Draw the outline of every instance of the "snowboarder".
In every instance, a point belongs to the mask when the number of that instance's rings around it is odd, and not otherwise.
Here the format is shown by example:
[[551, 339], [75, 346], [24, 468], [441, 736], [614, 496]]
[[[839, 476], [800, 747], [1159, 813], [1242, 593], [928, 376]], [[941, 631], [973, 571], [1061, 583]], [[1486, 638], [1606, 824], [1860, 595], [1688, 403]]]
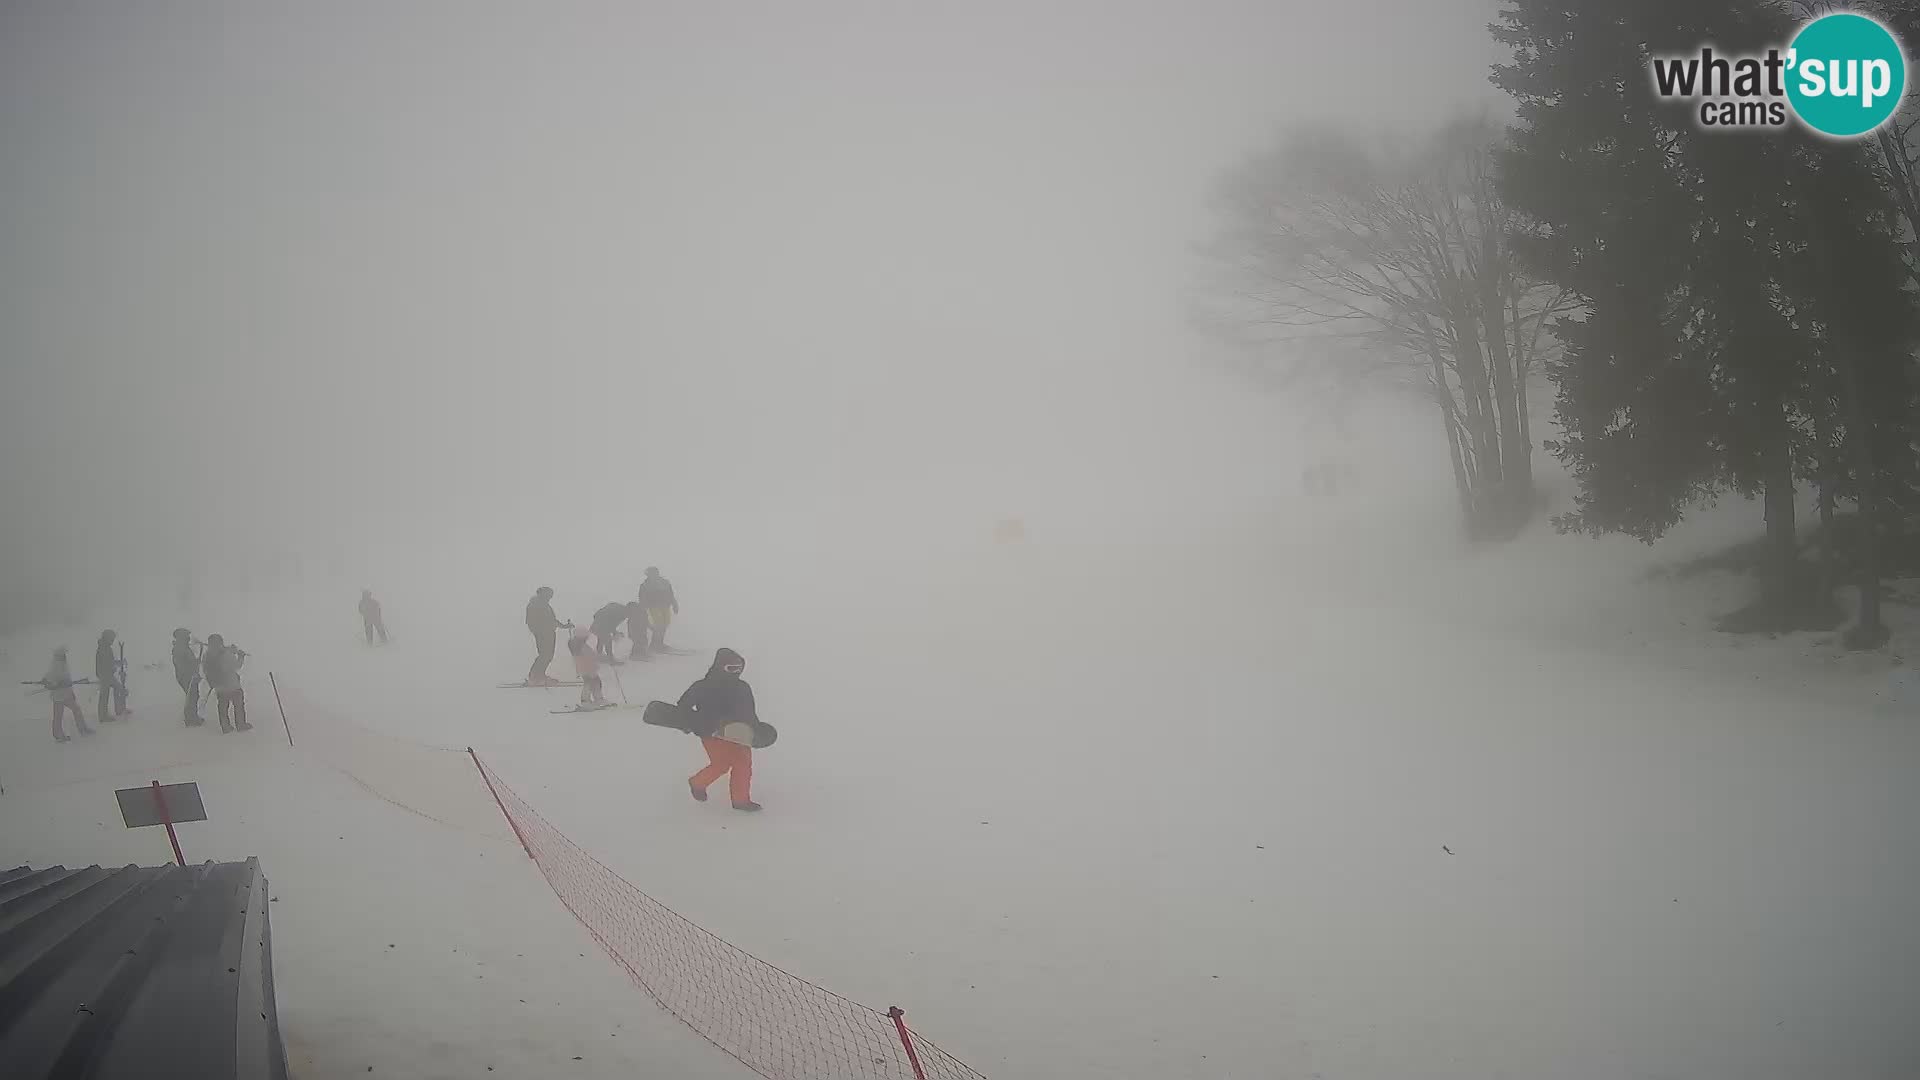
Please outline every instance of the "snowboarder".
[[531, 685], [553, 685], [559, 682], [546, 671], [554, 657], [557, 630], [561, 628], [573, 629], [573, 622], [561, 624], [550, 603], [554, 593], [550, 587], [540, 587], [526, 607], [526, 625], [536, 641], [537, 656], [529, 671], [527, 682]]
[[573, 659], [575, 670], [582, 683], [580, 702], [581, 707], [603, 706], [609, 703], [603, 693], [603, 683], [598, 671], [599, 657], [588, 641], [588, 630], [584, 628], [573, 629], [568, 642], [568, 647]]
[[68, 660], [68, 650], [65, 645], [55, 648], [50, 666], [38, 683], [48, 689], [52, 704], [51, 731], [57, 742], [70, 742], [70, 737], [65, 734], [62, 723], [62, 710], [71, 710], [76, 728], [81, 735], [91, 735], [95, 730], [85, 724], [84, 717], [73, 689], [77, 683], [72, 677]]
[[357, 608], [363, 619], [363, 627], [367, 644], [371, 645], [377, 630], [381, 645], [388, 642], [387, 632], [384, 625], [380, 603], [374, 597], [370, 589], [364, 588]]
[[[733, 650], [721, 647], [706, 675], [688, 687], [678, 701], [679, 708], [691, 710], [700, 722], [697, 731], [712, 731], [730, 721], [758, 721], [752, 688], [743, 678], [745, 659]], [[701, 741], [709, 759], [709, 765], [689, 778], [689, 789], [694, 800], [707, 801], [707, 788], [723, 775], [729, 775], [729, 795], [734, 810], [757, 812], [763, 808], [751, 800], [752, 752], [750, 747], [702, 734]]]
[[[643, 630], [650, 629], [652, 637], [648, 649], [654, 653], [666, 650], [666, 632], [673, 616], [680, 612], [672, 584], [661, 575], [658, 567], [650, 566], [645, 569], [645, 579], [637, 592], [637, 601], [647, 610], [647, 621]], [[634, 634], [635, 629], [630, 622], [629, 633]], [[640, 634], [635, 634], [636, 642]]]
[[199, 702], [201, 679], [201, 663], [194, 650], [190, 631], [186, 628], [178, 628], [173, 633], [171, 659], [177, 682], [185, 695], [183, 719], [186, 726], [199, 726], [205, 723], [199, 711]]
[[215, 692], [217, 700], [217, 714], [223, 733], [252, 730], [252, 725], [247, 722], [244, 693], [239, 672], [247, 654], [236, 647], [226, 645], [220, 634], [210, 634], [207, 640], [202, 662], [207, 680]]
[[[628, 605], [617, 602], [610, 602], [596, 611], [592, 619], [592, 632], [596, 640], [600, 658], [609, 663], [614, 663], [613, 644], [619, 625], [629, 617]], [[630, 622], [628, 630], [630, 635], [636, 631]]]
[[129, 715], [126, 705], [127, 689], [114, 653], [114, 644], [117, 636], [114, 630], [109, 629], [102, 632], [97, 641], [95, 659], [95, 677], [99, 690], [97, 702], [97, 720], [102, 724], [115, 720], [123, 720]]

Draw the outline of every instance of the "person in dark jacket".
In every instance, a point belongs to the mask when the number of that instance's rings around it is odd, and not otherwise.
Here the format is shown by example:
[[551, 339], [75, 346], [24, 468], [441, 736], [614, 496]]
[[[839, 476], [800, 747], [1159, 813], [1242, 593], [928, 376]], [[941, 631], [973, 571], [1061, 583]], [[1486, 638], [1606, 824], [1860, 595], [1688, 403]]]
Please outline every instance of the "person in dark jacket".
[[[756, 704], [751, 686], [743, 679], [745, 659], [732, 649], [720, 648], [707, 674], [690, 686], [679, 699], [678, 706], [693, 712], [698, 721], [695, 732], [710, 732], [731, 721], [757, 721]], [[754, 812], [763, 808], [751, 800], [752, 749], [740, 744], [702, 734], [700, 738], [709, 759], [709, 765], [688, 779], [693, 799], [704, 802], [707, 798], [707, 788], [723, 775], [729, 775], [729, 797], [735, 810]]]
[[672, 584], [661, 575], [657, 567], [650, 566], [645, 569], [645, 579], [638, 589], [637, 601], [647, 612], [646, 622], [637, 634], [634, 624], [629, 623], [629, 632], [638, 640], [647, 630], [651, 630], [652, 638], [648, 649], [654, 653], [666, 650], [666, 632], [673, 616], [680, 612]]
[[[594, 612], [591, 624], [591, 631], [596, 640], [599, 658], [609, 663], [614, 663], [613, 644], [619, 624], [628, 620], [629, 612], [627, 604], [611, 602]], [[629, 635], [635, 633], [635, 626], [629, 622]]]
[[537, 685], [554, 685], [560, 682], [550, 675], [547, 670], [555, 655], [557, 629], [574, 627], [571, 622], [561, 623], [554, 611], [551, 602], [554, 592], [550, 587], [540, 587], [526, 607], [526, 625], [534, 637], [538, 655], [529, 671], [527, 683]]
[[366, 642], [372, 645], [376, 631], [382, 644], [388, 643], [387, 631], [384, 626], [381, 605], [374, 597], [370, 589], [364, 589], [357, 608], [363, 619], [363, 626]]
[[201, 679], [201, 664], [193, 648], [190, 630], [178, 627], [173, 633], [171, 658], [177, 682], [185, 695], [185, 702], [183, 719], [186, 726], [200, 726], [205, 722], [199, 711], [199, 703]]
[[115, 720], [124, 720], [129, 714], [126, 706], [127, 688], [114, 652], [116, 632], [110, 629], [102, 632], [97, 642], [95, 660], [95, 677], [99, 690], [97, 701], [97, 720], [103, 724]]
[[203, 656], [203, 670], [215, 693], [217, 717], [223, 733], [252, 730], [252, 725], [247, 721], [244, 689], [241, 673], [247, 654], [236, 646], [228, 646], [220, 634], [209, 634]]

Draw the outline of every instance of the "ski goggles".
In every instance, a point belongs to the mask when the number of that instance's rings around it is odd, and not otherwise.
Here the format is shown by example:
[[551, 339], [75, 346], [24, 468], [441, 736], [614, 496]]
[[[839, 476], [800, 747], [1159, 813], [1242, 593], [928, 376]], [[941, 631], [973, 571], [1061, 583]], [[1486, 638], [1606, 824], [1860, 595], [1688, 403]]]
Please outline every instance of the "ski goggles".
[[744, 670], [744, 663], [737, 662], [733, 662], [722, 665], [721, 671], [732, 674], [741, 674]]

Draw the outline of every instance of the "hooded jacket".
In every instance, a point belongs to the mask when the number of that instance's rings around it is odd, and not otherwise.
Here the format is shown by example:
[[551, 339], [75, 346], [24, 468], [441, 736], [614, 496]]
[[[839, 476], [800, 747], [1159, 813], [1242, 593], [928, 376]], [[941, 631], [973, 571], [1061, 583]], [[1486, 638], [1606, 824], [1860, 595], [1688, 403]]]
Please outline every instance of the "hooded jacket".
[[370, 592], [365, 592], [359, 602], [358, 609], [364, 621], [375, 622], [379, 621], [381, 614], [381, 607], [379, 603]]
[[637, 591], [637, 601], [647, 608], [669, 608], [677, 611], [677, 600], [672, 586], [668, 580], [658, 575], [646, 578]]
[[735, 721], [757, 721], [756, 703], [750, 685], [739, 675], [728, 673], [721, 669], [728, 663], [745, 663], [739, 653], [727, 648], [720, 648], [717, 653], [708, 673], [689, 687], [677, 702], [680, 708], [693, 710], [699, 722], [694, 729], [697, 735], [718, 729], [723, 724]]
[[526, 624], [529, 630], [536, 634], [550, 633], [560, 628], [560, 621], [554, 611], [550, 600], [542, 599], [536, 594], [529, 602], [526, 609]]
[[74, 682], [65, 653], [56, 653], [41, 681], [50, 691], [55, 700], [71, 699]]
[[232, 645], [223, 644], [217, 647], [210, 644], [203, 654], [203, 667], [207, 681], [215, 690], [231, 692], [242, 689], [240, 671], [245, 659]]
[[175, 638], [172, 645], [171, 658], [177, 680], [188, 681], [199, 676], [200, 666], [188, 638]]
[[94, 671], [96, 679], [103, 684], [107, 684], [116, 682], [117, 666], [114, 650], [114, 641], [103, 634], [97, 642], [96, 649]]

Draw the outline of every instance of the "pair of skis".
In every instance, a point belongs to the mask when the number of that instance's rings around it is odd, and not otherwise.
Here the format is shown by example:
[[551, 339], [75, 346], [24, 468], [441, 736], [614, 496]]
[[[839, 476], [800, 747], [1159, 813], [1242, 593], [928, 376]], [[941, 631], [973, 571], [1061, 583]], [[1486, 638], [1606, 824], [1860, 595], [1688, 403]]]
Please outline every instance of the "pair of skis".
[[623, 708], [632, 709], [641, 707], [636, 705], [608, 702], [601, 703], [576, 705], [568, 708], [550, 710], [551, 713], [557, 715], [595, 712]]

